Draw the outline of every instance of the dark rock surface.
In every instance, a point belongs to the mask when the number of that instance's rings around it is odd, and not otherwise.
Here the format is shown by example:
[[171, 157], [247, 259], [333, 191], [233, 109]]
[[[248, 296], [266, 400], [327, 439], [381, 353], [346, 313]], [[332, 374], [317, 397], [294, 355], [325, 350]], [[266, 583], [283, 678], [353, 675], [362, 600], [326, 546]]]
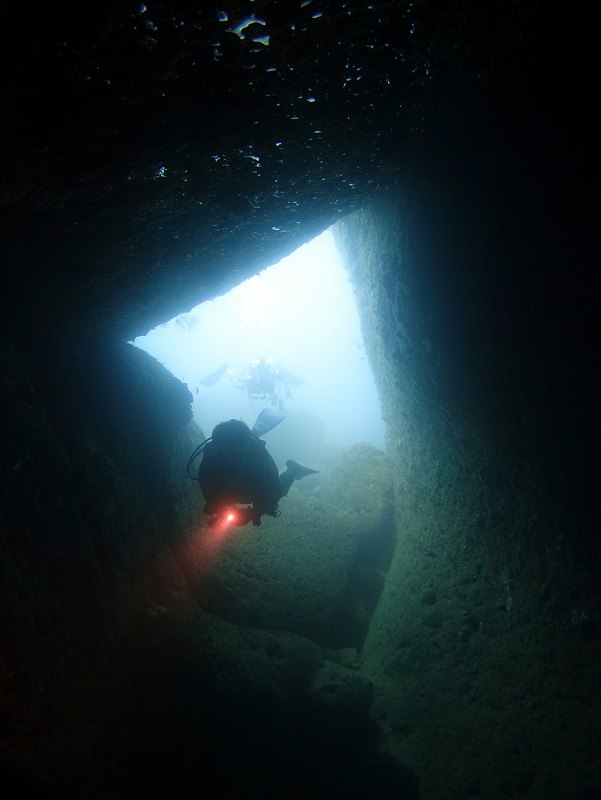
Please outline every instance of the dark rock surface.
[[[388, 453], [394, 478], [397, 544], [360, 658], [362, 672], [374, 683], [374, 710], [380, 721], [385, 750], [418, 773], [424, 797], [571, 797], [599, 786], [597, 718], [601, 704], [595, 673], [582, 665], [597, 662], [601, 654], [598, 528], [590, 494], [590, 438], [576, 439], [582, 419], [566, 416], [560, 427], [553, 412], [575, 401], [571, 386], [540, 383], [555, 401], [551, 408], [541, 408], [539, 394], [529, 395], [527, 379], [519, 380], [525, 366], [541, 375], [543, 356], [530, 344], [541, 335], [516, 316], [526, 353], [516, 352], [510, 365], [494, 361], [498, 371], [521, 388], [520, 408], [503, 404], [485, 378], [486, 368], [474, 369], [483, 344], [491, 347], [488, 356], [508, 346], [493, 339], [501, 315], [490, 306], [469, 307], [462, 302], [466, 284], [455, 271], [447, 276], [455, 286], [445, 292], [445, 275], [426, 296], [430, 304], [443, 291], [445, 299], [432, 317], [420, 301], [425, 279], [420, 250], [431, 231], [431, 220], [424, 226], [416, 194], [411, 216], [404, 203], [379, 203], [342, 222], [339, 239], [355, 277], [369, 326], [366, 333], [371, 360], [383, 388], [383, 413], [388, 417]], [[447, 237], [438, 231], [436, 267], [443, 268], [468, 254], [449, 247]], [[571, 368], [570, 335], [553, 356]], [[512, 284], [508, 302], [524, 303], [528, 287]], [[461, 335], [478, 318], [478, 339]], [[556, 457], [557, 440], [567, 441], [562, 459]], [[439, 333], [450, 319], [461, 321]], [[500, 292], [493, 303], [504, 307]], [[464, 194], [463, 215], [470, 197]]]
[[[32, 317], [50, 327], [67, 327], [70, 332], [115, 332], [129, 340], [278, 260], [352, 210], [361, 207], [379, 188], [404, 176], [417, 139], [439, 113], [439, 103], [451, 92], [459, 98], [470, 87], [478, 93], [486, 80], [494, 93], [501, 69], [537, 68], [537, 52], [529, 52], [533, 37], [543, 42], [555, 33], [554, 11], [542, 15], [526, 2], [416, 4], [318, 2], [305, 4], [265, 3], [192, 4], [173, 0], [148, 5], [121, 0], [96, 6], [92, 13], [63, 4], [40, 7], [32, 19], [27, 7], [12, 3], [2, 11], [2, 162], [0, 192], [3, 279], [12, 286], [2, 321], [30, 326], [17, 309], [26, 303]], [[239, 35], [232, 31], [252, 14], [263, 21]], [[579, 21], [567, 12], [560, 20], [567, 38]], [[256, 41], [257, 28], [270, 43]]]

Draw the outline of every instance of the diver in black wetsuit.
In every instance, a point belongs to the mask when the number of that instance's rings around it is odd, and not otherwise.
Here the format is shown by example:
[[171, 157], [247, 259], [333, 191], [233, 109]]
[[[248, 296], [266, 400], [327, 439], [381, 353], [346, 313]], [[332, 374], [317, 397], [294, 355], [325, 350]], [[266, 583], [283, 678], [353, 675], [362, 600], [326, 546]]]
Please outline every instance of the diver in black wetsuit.
[[[232, 419], [218, 424], [214, 429], [210, 440], [203, 444], [203, 457], [198, 469], [198, 479], [206, 502], [204, 510], [214, 521], [229, 508], [235, 510], [231, 524], [243, 525], [250, 521], [255, 525], [261, 525], [261, 515], [279, 516], [278, 507], [279, 500], [287, 494], [293, 482], [317, 471], [303, 466], [292, 460], [286, 462], [286, 470], [280, 474], [274, 461], [259, 436], [281, 421], [282, 417], [266, 410], [261, 413], [252, 431], [244, 422]], [[237, 504], [248, 506], [238, 509]]]

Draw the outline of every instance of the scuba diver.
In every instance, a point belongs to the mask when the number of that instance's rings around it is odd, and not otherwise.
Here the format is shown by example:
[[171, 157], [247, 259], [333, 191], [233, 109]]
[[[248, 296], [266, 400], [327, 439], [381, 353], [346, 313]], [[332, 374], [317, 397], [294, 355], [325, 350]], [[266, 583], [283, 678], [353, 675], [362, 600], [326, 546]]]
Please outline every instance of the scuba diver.
[[277, 406], [280, 411], [284, 411], [284, 399], [292, 396], [291, 387], [297, 387], [304, 383], [303, 379], [294, 375], [279, 365], [274, 365], [271, 358], [260, 357], [252, 359], [246, 367], [236, 376], [227, 363], [222, 364], [218, 369], [200, 381], [198, 385], [213, 386], [226, 371], [233, 387], [245, 390], [252, 404], [256, 400], [268, 401], [273, 407]]
[[237, 379], [232, 379], [233, 385], [246, 389], [249, 398], [267, 400], [275, 406], [277, 401], [280, 409], [283, 405], [278, 390], [278, 384], [282, 382], [282, 388], [286, 388], [288, 397], [290, 393], [281, 377], [279, 372], [270, 359], [262, 358], [253, 358]]
[[188, 473], [191, 478], [190, 466], [201, 453], [203, 457], [198, 469], [198, 479], [205, 501], [204, 511], [209, 517], [209, 526], [213, 527], [223, 520], [228, 524], [243, 526], [251, 520], [254, 526], [261, 525], [261, 515], [279, 516], [278, 505], [281, 498], [287, 494], [293, 482], [318, 471], [303, 466], [292, 460], [286, 461], [286, 470], [280, 474], [276, 465], [260, 436], [275, 427], [285, 417], [265, 408], [260, 414], [252, 430], [242, 421], [233, 419], [216, 425], [210, 438], [204, 441], [194, 452], [188, 462]]

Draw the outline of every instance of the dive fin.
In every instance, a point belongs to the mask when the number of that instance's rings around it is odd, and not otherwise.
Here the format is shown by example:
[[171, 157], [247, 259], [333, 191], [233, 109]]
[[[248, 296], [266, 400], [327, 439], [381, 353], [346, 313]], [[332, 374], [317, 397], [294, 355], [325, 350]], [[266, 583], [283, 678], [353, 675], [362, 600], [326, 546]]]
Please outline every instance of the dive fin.
[[258, 437], [259, 437], [272, 429], [285, 419], [285, 415], [277, 413], [276, 411], [266, 408], [260, 412], [252, 429], [252, 433]]
[[312, 469], [301, 465], [297, 462], [292, 460], [287, 460], [286, 465], [288, 469], [293, 475], [295, 480], [297, 480], [311, 474], [317, 474], [319, 470]]
[[199, 385], [207, 386], [209, 387], [214, 385], [222, 376], [225, 373], [229, 366], [227, 363], [223, 363], [219, 368], [205, 377], [199, 381]]

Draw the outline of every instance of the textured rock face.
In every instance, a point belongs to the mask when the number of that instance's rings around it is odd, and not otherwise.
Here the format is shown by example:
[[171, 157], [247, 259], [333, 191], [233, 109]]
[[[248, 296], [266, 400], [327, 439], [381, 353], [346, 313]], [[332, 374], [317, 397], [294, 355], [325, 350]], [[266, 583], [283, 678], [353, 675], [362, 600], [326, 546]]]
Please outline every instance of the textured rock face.
[[[594, 674], [582, 664], [599, 658], [598, 547], [579, 508], [580, 481], [587, 483], [586, 456], [588, 442], [582, 442], [583, 467], [570, 476], [575, 460], [555, 461], [554, 417], [542, 410], [523, 379], [521, 413], [527, 418], [533, 402], [539, 414], [534, 430], [522, 430], [518, 460], [511, 439], [522, 423], [512, 418], [513, 408], [499, 407], [487, 384], [487, 370], [475, 370], [481, 347], [495, 353], [497, 310], [463, 305], [472, 280], [454, 272], [455, 292], [445, 294], [445, 305], [435, 317], [428, 314], [446, 280], [431, 273], [468, 254], [448, 248], [449, 236], [439, 232], [439, 257], [428, 266], [422, 259], [424, 230], [420, 221], [419, 195], [414, 195], [410, 213], [406, 203], [382, 202], [340, 223], [339, 237], [358, 289], [369, 353], [379, 379], [388, 429], [388, 452], [394, 476], [397, 546], [361, 657], [361, 671], [374, 681], [374, 713], [380, 722], [385, 750], [417, 771], [424, 797], [580, 796], [594, 791], [598, 776], [596, 717], [600, 709]], [[487, 325], [480, 324], [478, 341], [461, 340], [461, 326], [452, 325], [454, 340], [440, 336], [451, 318], [461, 317], [466, 329], [489, 312]], [[526, 352], [541, 333], [514, 316]], [[503, 367], [517, 381], [525, 360], [522, 355]], [[529, 288], [522, 285], [511, 290], [513, 301], [525, 304]], [[571, 735], [562, 735], [563, 718], [575, 714]], [[555, 359], [571, 358], [568, 342], [555, 351]], [[555, 387], [556, 404], [566, 402], [564, 386]], [[547, 447], [541, 446], [540, 431], [545, 431]], [[535, 296], [529, 309], [536, 314]]]
[[70, 795], [117, 791], [122, 764], [120, 754], [126, 749], [132, 708], [132, 685], [124, 645], [127, 607], [117, 600], [126, 587], [137, 582], [161, 549], [166, 530], [185, 528], [198, 501], [183, 485], [181, 461], [190, 444], [186, 430], [190, 414], [188, 391], [174, 379], [166, 380], [158, 363], [124, 344], [76, 357], [56, 353], [42, 365], [17, 348], [3, 347], [1, 365], [3, 409], [2, 568], [2, 672], [3, 766], [10, 767], [16, 797], [35, 776]]
[[[537, 54], [529, 51], [531, 35], [538, 48], [548, 32], [529, 2], [488, 2], [485, 9], [469, 1], [444, 4], [327, 2], [299, 4], [234, 2], [221, 9], [210, 3], [191, 4], [177, 0], [162, 0], [152, 6], [119, 1], [97, 6], [92, 15], [41, 6], [33, 21], [26, 6], [11, 3], [2, 13], [2, 167], [0, 179], [0, 232], [4, 245], [3, 278], [13, 289], [3, 300], [2, 323], [28, 331], [31, 316], [50, 329], [118, 334], [129, 340], [273, 263], [373, 196], [379, 189], [402, 177], [428, 122], [440, 120], [442, 104], [489, 79], [493, 93], [499, 69], [532, 69]], [[578, 19], [561, 20], [566, 37]], [[27, 303], [31, 314], [24, 318], [18, 308]], [[254, 14], [259, 22], [238, 30]]]

